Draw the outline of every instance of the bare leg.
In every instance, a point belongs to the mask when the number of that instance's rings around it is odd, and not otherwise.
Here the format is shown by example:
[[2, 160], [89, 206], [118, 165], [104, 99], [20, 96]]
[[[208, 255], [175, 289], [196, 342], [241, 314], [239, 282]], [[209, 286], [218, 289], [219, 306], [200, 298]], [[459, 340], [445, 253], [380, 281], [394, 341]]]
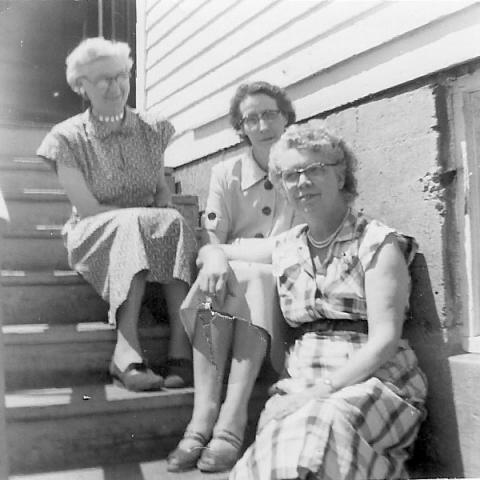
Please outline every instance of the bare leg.
[[[254, 327], [243, 321], [237, 320], [233, 342], [233, 357], [228, 382], [227, 394], [223, 404], [214, 431], [228, 430], [242, 439], [248, 418], [248, 404], [257, 377], [267, 350], [268, 336], [264, 330]], [[214, 439], [210, 446], [215, 449], [215, 443], [225, 441]]]
[[146, 270], [138, 273], [133, 277], [128, 294], [127, 298], [117, 311], [117, 341], [113, 356], [114, 363], [122, 372], [131, 363], [142, 362], [142, 352], [139, 340], [138, 329], [138, 321], [145, 288], [147, 274]]
[[167, 305], [170, 322], [170, 336], [168, 354], [168, 358], [175, 358], [192, 359], [192, 349], [187, 335], [182, 324], [179, 313], [180, 306], [188, 292], [188, 286], [185, 282], [178, 280], [173, 280], [171, 283], [162, 285], [163, 290]]
[[[211, 435], [220, 407], [220, 400], [224, 375], [229, 352], [231, 347], [233, 328], [233, 322], [222, 318], [215, 321], [212, 326], [211, 345], [207, 340], [200, 321], [196, 324], [193, 344], [194, 374], [195, 389], [194, 394], [194, 405], [192, 417], [187, 429], [201, 433], [208, 439]], [[180, 445], [182, 449], [187, 449], [195, 446], [196, 442], [190, 439], [183, 439]]]

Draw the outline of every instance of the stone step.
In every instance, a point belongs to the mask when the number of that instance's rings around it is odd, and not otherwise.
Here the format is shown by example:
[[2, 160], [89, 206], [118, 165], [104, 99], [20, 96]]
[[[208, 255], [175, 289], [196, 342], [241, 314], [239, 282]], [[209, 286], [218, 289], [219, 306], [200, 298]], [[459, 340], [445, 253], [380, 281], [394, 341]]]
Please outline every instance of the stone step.
[[[7, 391], [29, 388], [63, 387], [108, 381], [108, 368], [117, 335], [114, 327], [102, 322], [90, 322], [71, 325], [34, 324], [30, 325], [3, 325], [4, 344], [5, 352], [4, 359], [5, 379]], [[145, 358], [155, 370], [166, 360], [169, 330], [166, 324], [156, 326], [141, 326], [140, 331], [141, 342]]]
[[2, 259], [1, 268], [8, 270], [22, 270], [26, 269], [33, 270], [65, 270], [69, 269], [67, 258], [67, 254], [61, 232], [61, 226], [57, 225], [36, 225], [32, 228], [16, 228], [12, 226], [4, 233], [2, 242], [0, 244], [0, 258]]
[[[57, 471], [74, 468], [84, 468], [115, 464], [126, 462], [154, 461], [164, 459], [180, 438], [190, 418], [193, 400], [192, 388], [146, 393], [132, 393], [111, 384], [98, 384], [67, 388], [37, 389], [7, 393], [6, 397], [7, 417], [7, 433], [11, 474]], [[247, 439], [251, 438], [260, 411], [265, 401], [267, 385], [260, 384], [255, 387], [249, 410], [249, 425]]]
[[49, 271], [40, 271], [36, 272], [23, 270], [13, 271], [1, 270], [0, 275], [0, 282], [2, 286], [3, 309], [4, 325], [45, 323], [54, 324], [67, 324], [96, 321], [103, 321], [107, 315], [107, 305], [85, 281], [77, 274], [69, 270]]
[[185, 472], [177, 473], [172, 473], [167, 471], [167, 461], [164, 459], [150, 461], [126, 463], [119, 463], [111, 465], [102, 465], [97, 467], [66, 470], [33, 474], [22, 474], [10, 476], [10, 480], [228, 480], [229, 472], [215, 473], [203, 473], [196, 469]]
[[0, 143], [0, 154], [7, 154], [19, 156], [30, 156], [34, 153], [41, 143], [44, 137], [51, 127], [50, 125], [26, 124], [28, 123], [11, 125], [2, 123], [0, 126], [0, 137], [2, 140]]

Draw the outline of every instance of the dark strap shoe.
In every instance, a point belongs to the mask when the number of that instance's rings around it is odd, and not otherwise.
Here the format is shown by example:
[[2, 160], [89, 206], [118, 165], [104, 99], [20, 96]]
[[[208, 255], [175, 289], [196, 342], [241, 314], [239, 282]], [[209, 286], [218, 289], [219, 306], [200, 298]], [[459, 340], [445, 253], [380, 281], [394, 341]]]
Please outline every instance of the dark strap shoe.
[[116, 383], [128, 390], [136, 392], [143, 391], [153, 391], [162, 389], [164, 385], [164, 381], [163, 377], [154, 373], [144, 362], [138, 363], [130, 363], [123, 372], [118, 369], [113, 360], [111, 361], [109, 371], [115, 383]]
[[193, 364], [190, 359], [180, 358], [168, 358], [165, 364], [165, 380], [164, 384], [165, 388], [181, 388], [193, 386]]

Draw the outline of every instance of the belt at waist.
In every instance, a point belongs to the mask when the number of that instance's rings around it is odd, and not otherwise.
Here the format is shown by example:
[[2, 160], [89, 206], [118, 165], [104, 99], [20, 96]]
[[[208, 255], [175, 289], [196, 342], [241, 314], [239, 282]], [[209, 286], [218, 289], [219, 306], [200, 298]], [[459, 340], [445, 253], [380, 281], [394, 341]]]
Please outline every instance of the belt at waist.
[[368, 324], [367, 320], [352, 320], [330, 319], [321, 319], [305, 323], [295, 329], [295, 337], [297, 338], [309, 332], [329, 333], [337, 331], [344, 331], [368, 334]]

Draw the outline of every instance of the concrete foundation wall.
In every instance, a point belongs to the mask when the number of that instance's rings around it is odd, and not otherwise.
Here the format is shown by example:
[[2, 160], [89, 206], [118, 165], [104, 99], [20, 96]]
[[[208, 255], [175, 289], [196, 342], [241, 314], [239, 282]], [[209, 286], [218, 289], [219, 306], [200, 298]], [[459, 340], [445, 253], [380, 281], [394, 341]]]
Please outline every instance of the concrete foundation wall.
[[[454, 175], [445, 177], [447, 149], [449, 141], [449, 124], [444, 115], [445, 93], [440, 82], [430, 81], [412, 85], [326, 115], [327, 123], [344, 137], [358, 157], [358, 170], [359, 196], [355, 205], [399, 230], [416, 238], [420, 246], [420, 252], [413, 266], [412, 318], [407, 322], [406, 332], [418, 355], [421, 365], [429, 378], [430, 390], [428, 402], [429, 416], [422, 428], [413, 463], [413, 469], [421, 476], [463, 476], [464, 472], [480, 475], [473, 452], [471, 440], [478, 437], [474, 424], [468, 424], [463, 415], [457, 416], [457, 407], [467, 404], [478, 420], [479, 410], [472, 389], [461, 388], [460, 367], [454, 360], [455, 368], [451, 368], [452, 359], [461, 352], [457, 325], [462, 322], [463, 309], [460, 296], [456, 290], [462, 269], [455, 254], [449, 255], [449, 245], [459, 245], [458, 231], [454, 227]], [[210, 166], [240, 151], [238, 147], [208, 157], [175, 170], [175, 180], [180, 182], [184, 193], [200, 195], [200, 209], [204, 208], [209, 182]], [[478, 363], [473, 362], [469, 368], [480, 370]], [[455, 398], [452, 384], [456, 385]]]

